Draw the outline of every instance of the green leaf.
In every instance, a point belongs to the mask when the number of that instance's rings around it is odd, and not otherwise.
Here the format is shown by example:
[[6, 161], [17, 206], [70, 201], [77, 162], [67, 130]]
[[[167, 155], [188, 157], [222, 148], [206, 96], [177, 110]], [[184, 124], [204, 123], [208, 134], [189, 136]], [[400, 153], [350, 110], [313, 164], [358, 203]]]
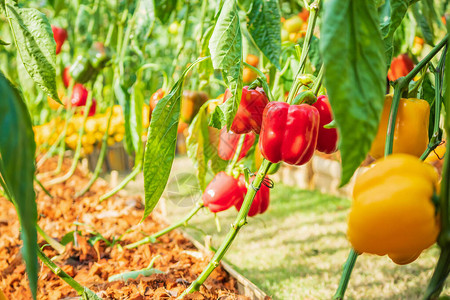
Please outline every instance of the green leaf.
[[186, 74], [198, 63], [208, 58], [201, 58], [194, 62], [185, 70], [180, 78], [171, 89], [168, 95], [159, 100], [153, 112], [148, 133], [144, 156], [144, 176], [145, 198], [145, 204], [144, 215], [141, 222], [150, 214], [158, 202], [164, 190], [168, 180], [175, 155], [177, 131], [180, 113], [180, 107], [183, 84]]
[[135, 16], [135, 26], [134, 33], [137, 41], [146, 41], [151, 32], [154, 25], [155, 19], [155, 7], [154, 0], [148, 0], [146, 1], [139, 1], [139, 5], [136, 9]]
[[98, 296], [91, 290], [87, 288], [85, 288], [82, 295], [81, 294], [81, 299], [84, 300], [100, 300], [102, 299]]
[[50, 24], [46, 16], [42, 13], [35, 9], [27, 8], [20, 8], [11, 0], [7, 0], [6, 8], [6, 12], [13, 35], [15, 44], [21, 59], [27, 71], [36, 84], [46, 93], [52, 98], [60, 102], [56, 88], [56, 71], [55, 67], [56, 55], [56, 46]]
[[172, 12], [176, 10], [177, 2], [177, 0], [155, 0], [155, 9], [156, 15], [160, 20], [163, 24], [165, 24], [171, 16]]
[[247, 28], [257, 46], [270, 61], [274, 65], [280, 70], [281, 42], [281, 33], [280, 12], [278, 2], [277, 0], [254, 0], [251, 9], [248, 13]]
[[[194, 167], [197, 173], [197, 179], [202, 190], [205, 190], [207, 184], [206, 179], [208, 164], [210, 160], [214, 167], [220, 165], [224, 166], [218, 169], [224, 169], [228, 162], [222, 160], [218, 155], [217, 148], [211, 144], [209, 130], [207, 114], [207, 109], [211, 101], [218, 101], [216, 100], [212, 100], [205, 103], [201, 108], [189, 127], [189, 134], [186, 140], [187, 152], [188, 157], [193, 161]], [[215, 174], [217, 170], [213, 170]]]
[[[381, 30], [383, 38], [385, 49], [385, 56], [387, 65], [387, 69], [388, 68], [393, 55], [394, 45], [393, 47], [394, 35], [395, 31], [397, 30], [406, 14], [409, 4], [409, 0], [390, 0], [390, 15], [386, 15], [381, 25]], [[387, 5], [388, 3], [384, 4]]]
[[6, 42], [1, 39], [0, 40], [0, 45], [10, 45], [10, 43], [8, 42]]
[[36, 148], [30, 115], [21, 96], [15, 87], [0, 73], [0, 89], [2, 96], [0, 103], [0, 173], [5, 185], [5, 191], [14, 204], [18, 214], [21, 225], [21, 237], [23, 241], [22, 255], [26, 263], [26, 267], [30, 288], [34, 299], [36, 299], [36, 295], [38, 276], [37, 245], [37, 234], [36, 230], [37, 216], [37, 209], [35, 199], [35, 194], [33, 185], [35, 169], [35, 150]]
[[324, 13], [321, 31], [320, 47], [324, 64], [324, 79], [338, 128], [340, 137], [339, 147], [342, 159], [342, 172], [341, 185], [346, 184], [360, 164], [365, 158], [378, 129], [378, 125], [384, 100], [386, 73], [384, 55], [384, 47], [379, 27], [376, 9], [373, 2], [356, 0], [330, 0], [323, 3]]
[[428, 20], [424, 15], [422, 11], [422, 7], [420, 3], [416, 3], [412, 5], [412, 11], [417, 23], [426, 42], [427, 43], [433, 46], [434, 46], [434, 32], [431, 20]]
[[114, 92], [117, 99], [122, 108], [124, 119], [124, 123], [125, 131], [123, 143], [126, 151], [131, 156], [135, 150], [134, 146], [131, 125], [131, 106], [130, 95], [126, 89], [122, 86], [119, 79], [116, 79], [114, 86]]
[[141, 275], [145, 277], [152, 276], [150, 275], [157, 274], [164, 274], [164, 272], [154, 268], [149, 268], [151, 269], [144, 269], [135, 271], [131, 271], [113, 275], [108, 278], [108, 282], [119, 281], [127, 281], [130, 279], [136, 279]]
[[91, 10], [87, 5], [81, 4], [79, 8], [75, 22], [75, 31], [79, 37], [77, 38], [81, 38], [87, 35], [89, 31], [89, 25], [90, 21], [93, 16]]
[[235, 0], [225, 1], [209, 43], [209, 47], [211, 54], [212, 61], [214, 69], [221, 69], [224, 80], [231, 92], [231, 96], [227, 101], [216, 108], [211, 117], [210, 121], [210, 125], [219, 129], [225, 126], [229, 129], [239, 106], [243, 86], [242, 79], [242, 73], [243, 69], [242, 62], [242, 37], [237, 6]]

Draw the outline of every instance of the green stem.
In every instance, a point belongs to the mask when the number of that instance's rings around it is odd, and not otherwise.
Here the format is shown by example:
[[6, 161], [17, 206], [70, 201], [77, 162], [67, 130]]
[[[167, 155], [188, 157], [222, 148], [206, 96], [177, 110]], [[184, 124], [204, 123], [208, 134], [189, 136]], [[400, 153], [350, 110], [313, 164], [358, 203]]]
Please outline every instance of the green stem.
[[131, 181], [141, 172], [142, 166], [142, 161], [141, 161], [136, 164], [136, 165], [133, 171], [127, 176], [122, 180], [122, 182], [110, 191], [105, 194], [99, 198], [99, 202], [101, 202], [109, 198], [114, 195], [122, 189]]
[[83, 116], [82, 124], [79, 129], [77, 145], [71, 167], [68, 172], [64, 175], [60, 177], [54, 179], [48, 182], [47, 185], [48, 186], [64, 182], [70, 178], [74, 173], [81, 155], [82, 141], [82, 136], [83, 138], [85, 124], [89, 114], [90, 109], [92, 105], [93, 94], [92, 89], [92, 84], [89, 85], [88, 91], [88, 95], [86, 104], [84, 108], [85, 110]]
[[39, 169], [45, 162], [45, 161], [53, 155], [56, 149], [61, 143], [65, 136], [64, 132], [61, 132], [61, 133], [55, 142], [50, 148], [41, 158], [36, 164], [36, 168]]
[[232, 171], [236, 164], [239, 159], [239, 157], [241, 153], [243, 145], [245, 140], [246, 134], [242, 134], [239, 139], [237, 147], [233, 157], [227, 169], [227, 173], [229, 173]]
[[59, 150], [58, 158], [58, 162], [56, 170], [54, 172], [55, 175], [59, 174], [61, 170], [64, 158], [65, 148], [66, 147], [65, 140], [66, 135], [69, 122], [73, 114], [72, 107], [72, 101], [71, 101], [73, 94], [73, 88], [75, 84], [75, 83], [74, 79], [70, 81], [69, 92], [68, 105], [65, 116], [65, 122], [63, 131], [62, 136], [62, 138]]
[[441, 101], [442, 103], [441, 90], [443, 77], [443, 72], [446, 54], [445, 50], [440, 59], [438, 66], [435, 71], [435, 99], [436, 99], [434, 104], [435, 108], [434, 122], [433, 126], [433, 135], [430, 140], [428, 144], [427, 148], [420, 158], [421, 160], [425, 160], [432, 151], [441, 143], [442, 139], [441, 139], [439, 123], [440, 121]]
[[312, 91], [316, 97], [321, 87], [323, 78], [324, 69], [323, 64], [322, 64], [319, 71], [318, 75], [314, 82], [312, 89]]
[[52, 238], [43, 231], [41, 227], [37, 224], [36, 223], [36, 228], [38, 233], [43, 237], [46, 242], [60, 254], [64, 253], [65, 249], [65, 246], [59, 243], [59, 242]]
[[263, 89], [266, 91], [266, 92], [270, 102], [274, 101], [274, 98], [271, 91], [268, 86], [266, 81], [267, 81], [265, 74], [257, 68], [251, 65], [246, 62], [243, 62], [244, 65], [252, 70], [258, 74], [259, 78], [260, 82], [263, 86], [263, 88], [265, 84], [266, 88]]
[[131, 249], [149, 243], [153, 243], [157, 240], [156, 239], [168, 233], [177, 228], [181, 227], [185, 227], [190, 219], [195, 215], [196, 215], [199, 210], [204, 207], [203, 203], [201, 200], [197, 202], [196, 203], [193, 209], [183, 218], [177, 222], [166, 228], [139, 241], [125, 246], [126, 249]]
[[302, 74], [306, 63], [306, 59], [310, 48], [311, 39], [313, 35], [315, 25], [318, 15], [318, 11], [320, 4], [321, 0], [317, 0], [309, 6], [310, 10], [310, 14], [308, 20], [308, 25], [302, 49], [299, 68], [295, 77], [294, 83], [291, 88], [288, 96], [287, 103], [291, 103], [295, 97], [298, 91], [298, 82], [301, 80], [298, 75]]
[[394, 133], [395, 129], [396, 119], [400, 100], [402, 92], [402, 90], [399, 86], [395, 88], [392, 102], [390, 112], [388, 124], [387, 129], [386, 139], [385, 146], [385, 156], [387, 156], [391, 154], [393, 150]]
[[347, 288], [351, 275], [353, 269], [357, 259], [358, 255], [352, 248], [345, 263], [343, 267], [343, 271], [339, 284], [338, 288], [334, 296], [333, 297], [334, 300], [340, 300], [344, 299], [345, 292]]
[[53, 199], [54, 198], [50, 193], [43, 185], [40, 181], [36, 176], [35, 174], [34, 179], [34, 180], [41, 188], [49, 197]]
[[431, 299], [438, 299], [441, 292], [444, 286], [446, 278], [448, 277], [450, 270], [450, 248], [443, 248], [441, 252], [438, 262], [434, 271], [433, 275], [425, 292], [424, 299], [428, 300]]
[[65, 272], [59, 267], [48, 257], [44, 254], [42, 250], [38, 247], [38, 251], [37, 254], [40, 260], [55, 274], [68, 284], [80, 295], [81, 295], [88, 289], [84, 287]]
[[246, 220], [249, 210], [257, 191], [260, 187], [271, 164], [268, 160], [264, 160], [254, 180], [250, 185], [248, 189], [241, 208], [234, 223], [232, 224], [231, 228], [226, 237], [212, 259], [207, 266], [199, 276], [177, 299], [181, 299], [188, 294], [197, 291], [217, 266], [219, 266], [221, 260], [224, 256], [242, 227], [246, 224]]
[[102, 138], [102, 143], [100, 152], [94, 172], [90, 180], [86, 186], [79, 192], [75, 195], [75, 199], [76, 198], [83, 196], [92, 186], [98, 178], [102, 169], [103, 163], [106, 155], [108, 134], [110, 126], [113, 113], [113, 110], [111, 106], [110, 108], [110, 112], [108, 118], [106, 130]]

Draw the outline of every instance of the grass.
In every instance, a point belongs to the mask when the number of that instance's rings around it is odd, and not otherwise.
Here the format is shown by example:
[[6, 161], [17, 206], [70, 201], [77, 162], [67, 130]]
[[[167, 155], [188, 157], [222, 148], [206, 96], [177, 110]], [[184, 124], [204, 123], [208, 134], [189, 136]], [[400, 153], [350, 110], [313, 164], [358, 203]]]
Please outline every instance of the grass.
[[[276, 184], [271, 193], [271, 203], [269, 209], [265, 214], [249, 219], [247, 225], [242, 229], [225, 258], [238, 271], [275, 299], [331, 299], [338, 285], [342, 267], [350, 250], [350, 246], [346, 238], [346, 220], [351, 200], [323, 194], [315, 191], [308, 191]], [[439, 249], [435, 246], [422, 254], [414, 263], [404, 266], [399, 266], [391, 262], [387, 256], [381, 257], [377, 256], [363, 255], [358, 258], [346, 295], [346, 299], [420, 299], [426, 287], [439, 254]], [[218, 234], [213, 214], [204, 209], [188, 223], [202, 231], [187, 227], [187, 232], [200, 241], [204, 240], [205, 233], [212, 236], [214, 247], [218, 247], [237, 214], [234, 208], [218, 215], [222, 229]], [[201, 196], [195, 192], [195, 179], [185, 172], [182, 186], [170, 182], [167, 191], [175, 189], [181, 193], [177, 196], [172, 193], [171, 200], [167, 201], [168, 218], [175, 222], [189, 211], [193, 202]], [[450, 295], [450, 290], [447, 285], [442, 295]], [[187, 193], [190, 197], [179, 197]]]

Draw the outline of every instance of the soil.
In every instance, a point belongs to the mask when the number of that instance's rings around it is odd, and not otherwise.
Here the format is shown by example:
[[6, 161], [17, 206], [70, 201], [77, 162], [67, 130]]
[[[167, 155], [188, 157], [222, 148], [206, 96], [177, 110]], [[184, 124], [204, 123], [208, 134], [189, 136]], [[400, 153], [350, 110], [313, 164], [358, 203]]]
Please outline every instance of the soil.
[[[69, 236], [72, 240], [66, 246], [64, 253], [60, 255], [50, 246], [45, 246], [43, 250], [46, 255], [52, 258], [57, 265], [83, 285], [94, 291], [103, 299], [175, 299], [202, 272], [213, 254], [201, 252], [179, 232], [174, 231], [161, 237], [156, 243], [143, 245], [134, 249], [122, 248], [126, 245], [158, 231], [168, 225], [156, 211], [140, 224], [144, 207], [140, 196], [127, 196], [122, 192], [99, 204], [98, 198], [111, 188], [103, 179], [98, 179], [89, 192], [82, 197], [74, 199], [74, 194], [87, 184], [89, 177], [79, 167], [73, 176], [67, 182], [48, 187], [51, 197], [36, 186], [39, 219], [38, 223], [43, 230], [52, 237], [61, 242]], [[16, 300], [31, 299], [24, 263], [20, 254], [21, 241], [19, 231], [19, 222], [14, 207], [8, 200], [0, 197], [0, 286], [7, 298]], [[200, 291], [187, 296], [185, 299], [249, 299], [237, 294], [236, 281], [219, 266], [205, 282]], [[79, 295], [40, 261], [41, 267], [39, 274], [38, 298], [43, 300], [68, 299]], [[107, 282], [109, 276], [129, 271], [146, 268], [154, 257], [157, 257], [153, 267], [165, 273], [151, 275], [147, 277], [140, 276], [135, 280]], [[39, 177], [44, 186], [53, 176], [49, 175], [56, 167], [56, 158], [46, 162], [39, 171]], [[59, 177], [68, 170], [71, 162], [66, 159]], [[38, 236], [40, 247], [46, 244], [42, 237]], [[77, 242], [72, 241], [75, 234]], [[95, 241], [95, 237], [104, 237]]]

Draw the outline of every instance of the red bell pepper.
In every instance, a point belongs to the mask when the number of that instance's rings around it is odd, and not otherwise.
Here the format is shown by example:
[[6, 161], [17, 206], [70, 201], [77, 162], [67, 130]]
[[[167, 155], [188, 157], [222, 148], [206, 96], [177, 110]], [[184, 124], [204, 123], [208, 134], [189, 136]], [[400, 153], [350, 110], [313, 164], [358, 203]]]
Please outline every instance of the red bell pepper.
[[239, 182], [239, 180], [233, 177], [222, 171], [216, 174], [216, 175], [206, 188], [202, 196], [204, 206], [209, 208], [211, 212], [215, 213], [227, 210], [238, 202], [243, 201], [244, 197], [244, 191], [242, 187]]
[[[85, 106], [87, 101], [88, 93], [87, 89], [81, 84], [77, 83], [76, 82], [73, 89], [71, 101], [72, 107], [78, 107]], [[95, 114], [96, 110], [96, 100], [92, 98], [92, 104], [88, 114], [89, 116], [93, 116]]]
[[61, 50], [61, 48], [67, 38], [67, 32], [65, 29], [58, 27], [52, 25], [52, 30], [55, 42], [56, 42], [56, 54], [59, 54]]
[[63, 71], [62, 78], [64, 86], [67, 88], [69, 87], [71, 79], [72, 79], [70, 73], [70, 66], [66, 67], [65, 67]]
[[333, 119], [332, 111], [331, 106], [328, 100], [328, 96], [322, 95], [318, 97], [316, 102], [312, 105], [319, 111], [320, 119], [318, 137], [316, 149], [321, 152], [329, 154], [335, 152], [337, 149], [337, 145], [338, 137], [336, 128], [325, 128], [322, 126], [329, 124]]
[[388, 78], [390, 81], [394, 81], [401, 77], [405, 76], [414, 68], [414, 64], [412, 60], [408, 55], [409, 54], [404, 53], [392, 59], [391, 65], [389, 70], [388, 73]]
[[[248, 216], [252, 217], [253, 216], [264, 213], [268, 208], [270, 201], [270, 188], [263, 184], [262, 184], [260, 188], [256, 194], [254, 199], [250, 207], [249, 211]], [[240, 175], [239, 179], [239, 183], [244, 195], [242, 199], [235, 203], [234, 205], [238, 211], [241, 209], [244, 199], [245, 195], [247, 192], [247, 188], [245, 184], [245, 175]], [[255, 177], [250, 178], [250, 183], [252, 183]]]
[[[230, 160], [233, 158], [238, 146], [240, 137], [242, 135], [231, 132], [233, 131], [227, 132], [226, 127], [221, 129], [219, 137], [218, 152], [219, 157], [225, 160]], [[252, 131], [245, 136], [243, 145], [238, 159], [245, 157], [248, 151], [252, 146], [255, 140], [255, 135]]]
[[281, 161], [294, 165], [301, 165], [310, 160], [316, 147], [317, 141], [320, 118], [318, 110], [314, 107], [307, 104], [293, 105], [283, 102], [270, 102], [266, 107], [263, 114], [263, 119], [259, 142], [259, 147], [263, 156], [272, 163], [277, 163]]
[[[257, 88], [253, 90], [249, 90], [247, 85], [245, 86], [242, 91], [241, 101], [238, 110], [231, 126], [231, 131], [232, 131], [238, 134], [248, 133], [253, 130], [256, 134], [260, 134], [262, 119], [262, 115], [265, 107], [269, 102], [267, 97], [265, 93], [262, 88]], [[225, 92], [223, 102], [227, 101], [231, 96], [231, 92], [227, 89]]]

